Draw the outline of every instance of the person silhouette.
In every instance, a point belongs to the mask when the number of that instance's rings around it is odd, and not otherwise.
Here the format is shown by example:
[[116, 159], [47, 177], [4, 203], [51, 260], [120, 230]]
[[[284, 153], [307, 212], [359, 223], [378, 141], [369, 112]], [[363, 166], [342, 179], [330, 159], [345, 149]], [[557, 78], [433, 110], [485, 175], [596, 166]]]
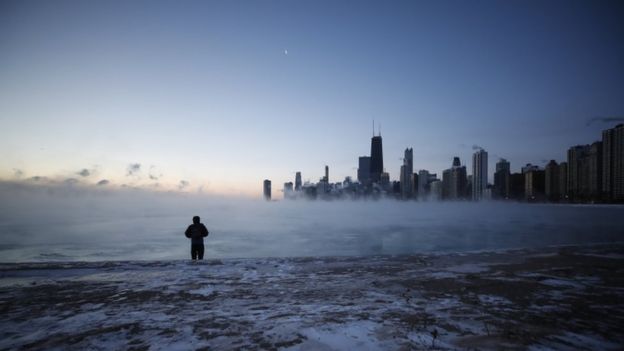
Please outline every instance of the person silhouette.
[[204, 253], [204, 247], [203, 238], [208, 236], [209, 232], [203, 223], [200, 223], [200, 216], [193, 216], [193, 224], [189, 225], [185, 232], [185, 236], [191, 239], [191, 257], [193, 261], [197, 259], [202, 260]]

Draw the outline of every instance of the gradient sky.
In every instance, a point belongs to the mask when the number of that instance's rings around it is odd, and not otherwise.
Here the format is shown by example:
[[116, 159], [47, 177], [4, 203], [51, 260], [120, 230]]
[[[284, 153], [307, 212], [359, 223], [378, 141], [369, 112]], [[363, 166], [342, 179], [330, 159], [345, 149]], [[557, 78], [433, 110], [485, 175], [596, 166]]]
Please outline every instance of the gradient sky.
[[[275, 190], [301, 170], [304, 180], [318, 181], [328, 163], [332, 182], [356, 175], [357, 157], [370, 154], [371, 120], [381, 123], [385, 168], [397, 180], [404, 148], [414, 147], [414, 169], [427, 169], [440, 175], [456, 155], [470, 167], [473, 144], [481, 146], [490, 153], [490, 173], [498, 157], [508, 158], [514, 171], [529, 162], [543, 166], [545, 159], [563, 160], [568, 146], [598, 141], [602, 129], [613, 127], [617, 122], [586, 124], [593, 117], [624, 117], [624, 1], [433, 1], [429, 2], [297, 1], [4, 1], [0, 3], [0, 178], [6, 180], [44, 176], [53, 179], [77, 178], [89, 185], [106, 178], [113, 185], [127, 184], [145, 187], [176, 188], [182, 179], [189, 182], [186, 190], [259, 195], [265, 177], [273, 180]], [[128, 172], [128, 164], [140, 163], [138, 172]], [[86, 178], [75, 173], [85, 168], [91, 172]]]

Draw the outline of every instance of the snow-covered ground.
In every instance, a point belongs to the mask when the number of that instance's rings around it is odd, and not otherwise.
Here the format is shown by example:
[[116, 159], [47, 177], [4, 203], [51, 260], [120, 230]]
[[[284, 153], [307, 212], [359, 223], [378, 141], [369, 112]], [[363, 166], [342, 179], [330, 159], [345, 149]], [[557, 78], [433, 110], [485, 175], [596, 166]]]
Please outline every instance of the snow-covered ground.
[[0, 349], [110, 350], [115, 349], [149, 350], [230, 349], [352, 350], [441, 349], [624, 349], [624, 245], [610, 245], [437, 255], [209, 260], [202, 262], [176, 261], [124, 262], [23, 263], [0, 265]]

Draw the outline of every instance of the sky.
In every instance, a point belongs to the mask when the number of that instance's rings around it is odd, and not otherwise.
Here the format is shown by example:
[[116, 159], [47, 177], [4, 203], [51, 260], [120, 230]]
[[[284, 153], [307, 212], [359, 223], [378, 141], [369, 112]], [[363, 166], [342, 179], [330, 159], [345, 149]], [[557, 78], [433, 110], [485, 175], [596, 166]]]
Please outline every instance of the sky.
[[328, 164], [332, 183], [357, 174], [358, 157], [369, 155], [373, 120], [382, 128], [385, 169], [397, 180], [404, 148], [414, 148], [414, 167], [441, 174], [457, 155], [470, 171], [474, 146], [488, 150], [490, 175], [499, 156], [508, 159], [514, 172], [527, 163], [544, 165], [546, 160], [564, 161], [568, 147], [600, 140], [600, 131], [615, 126], [624, 116], [624, 5], [621, 1], [233, 1], [2, 1], [0, 7], [0, 178], [5, 181], [42, 181], [113, 187], [128, 186], [150, 189], [260, 196], [264, 179], [272, 179], [276, 191], [299, 170], [305, 180], [318, 181]]

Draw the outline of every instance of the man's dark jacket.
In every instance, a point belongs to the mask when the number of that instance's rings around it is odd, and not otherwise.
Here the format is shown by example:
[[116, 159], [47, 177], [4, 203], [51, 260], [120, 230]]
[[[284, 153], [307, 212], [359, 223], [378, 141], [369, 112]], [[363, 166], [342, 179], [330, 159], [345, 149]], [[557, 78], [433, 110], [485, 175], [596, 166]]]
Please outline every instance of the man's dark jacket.
[[191, 239], [193, 245], [203, 245], [203, 238], [208, 236], [209, 232], [203, 223], [194, 223], [189, 226], [185, 232], [186, 237]]

